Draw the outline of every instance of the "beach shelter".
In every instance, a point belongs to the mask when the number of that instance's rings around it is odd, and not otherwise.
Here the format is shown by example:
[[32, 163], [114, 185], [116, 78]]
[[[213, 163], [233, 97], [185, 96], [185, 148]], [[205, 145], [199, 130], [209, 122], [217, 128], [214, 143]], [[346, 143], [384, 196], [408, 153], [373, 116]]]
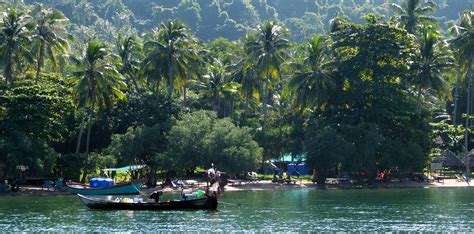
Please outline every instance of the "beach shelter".
[[469, 160], [469, 164], [470, 168], [474, 168], [474, 149], [470, 151], [468, 155]]
[[438, 164], [440, 167], [445, 168], [445, 167], [452, 168], [460, 168], [464, 166], [464, 165], [463, 161], [456, 156], [453, 152], [447, 149], [439, 156], [432, 161], [432, 165], [434, 164]]
[[283, 155], [278, 159], [273, 162], [277, 165], [282, 165], [282, 169], [286, 171], [288, 174], [293, 176], [297, 174], [302, 175], [311, 175], [309, 167], [305, 164], [306, 158], [306, 154], [295, 154], [287, 153]]

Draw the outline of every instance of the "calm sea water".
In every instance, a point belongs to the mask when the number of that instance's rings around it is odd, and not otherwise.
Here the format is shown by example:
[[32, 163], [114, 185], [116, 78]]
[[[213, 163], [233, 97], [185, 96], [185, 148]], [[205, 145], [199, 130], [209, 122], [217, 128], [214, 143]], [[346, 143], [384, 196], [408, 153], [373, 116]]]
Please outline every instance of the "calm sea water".
[[97, 211], [87, 209], [76, 196], [39, 196], [35, 197], [15, 196], [0, 196], [0, 231], [117, 231], [121, 232], [136, 231], [215, 231], [234, 232], [255, 231], [259, 232], [312, 231], [413, 231], [474, 232], [474, 188], [439, 189], [385, 189], [355, 190], [326, 190], [306, 189], [274, 191], [242, 192], [226, 192], [220, 201], [241, 205], [239, 207], [221, 204], [217, 211]]

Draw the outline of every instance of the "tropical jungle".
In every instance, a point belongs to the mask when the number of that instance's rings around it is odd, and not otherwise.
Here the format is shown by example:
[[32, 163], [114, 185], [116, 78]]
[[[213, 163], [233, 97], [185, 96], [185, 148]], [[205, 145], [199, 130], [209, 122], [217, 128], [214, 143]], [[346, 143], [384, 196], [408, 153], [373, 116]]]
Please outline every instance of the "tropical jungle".
[[[190, 175], [213, 164], [228, 174], [257, 171], [269, 160], [288, 155], [296, 158], [304, 156], [308, 165], [314, 169], [320, 184], [334, 173], [365, 174], [370, 182], [379, 171], [390, 171], [395, 178], [421, 172], [429, 167], [431, 160], [447, 148], [464, 158], [474, 146], [472, 135], [474, 43], [474, 2], [469, 0], [188, 0], [7, 0], [0, 3], [0, 181], [19, 177], [18, 165], [27, 166], [29, 175], [58, 178], [83, 182], [101, 168], [142, 163], [147, 165], [148, 186], [175, 175]], [[471, 166], [466, 162], [467, 174]]]

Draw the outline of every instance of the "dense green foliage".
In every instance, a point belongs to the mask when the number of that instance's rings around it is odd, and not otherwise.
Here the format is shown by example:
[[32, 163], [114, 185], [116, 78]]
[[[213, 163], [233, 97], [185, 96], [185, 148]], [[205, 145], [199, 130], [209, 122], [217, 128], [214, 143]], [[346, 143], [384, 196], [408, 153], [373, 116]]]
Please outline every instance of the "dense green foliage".
[[[77, 32], [79, 38], [84, 39], [92, 37], [105, 41], [112, 41], [117, 31], [126, 32], [145, 32], [170, 19], [177, 19], [187, 25], [197, 37], [204, 41], [208, 41], [218, 37], [224, 37], [232, 40], [236, 40], [245, 35], [247, 31], [255, 28], [263, 22], [269, 20], [280, 20], [291, 33], [293, 41], [303, 41], [309, 38], [315, 33], [321, 34], [327, 32], [330, 20], [337, 16], [346, 18], [357, 23], [363, 23], [362, 16], [371, 13], [388, 16], [399, 10], [399, 8], [389, 7], [387, 3], [393, 3], [401, 6], [403, 15], [411, 16], [410, 11], [406, 12], [402, 0], [347, 0], [333, 1], [327, 0], [295, 1], [281, 0], [259, 0], [245, 1], [211, 0], [207, 1], [195, 0], [59, 0], [47, 1], [48, 6], [61, 10], [73, 24], [72, 29]], [[440, 23], [444, 28], [444, 23], [457, 19], [461, 11], [469, 7], [470, 0], [436, 0], [438, 12], [433, 16], [439, 17]], [[424, 14], [430, 11], [423, 7], [422, 0], [420, 0], [414, 15]], [[413, 20], [409, 17], [401, 17], [409, 22]], [[39, 1], [27, 0], [26, 3], [30, 4]], [[418, 21], [419, 17], [414, 17]]]
[[169, 160], [171, 160], [175, 167], [178, 165], [182, 168], [193, 172], [196, 167], [204, 168], [214, 162], [220, 169], [230, 173], [239, 173], [250, 168], [257, 168], [258, 164], [261, 160], [262, 149], [258, 145], [252, 138], [251, 130], [246, 127], [236, 127], [229, 118], [217, 119], [215, 112], [198, 111], [193, 113], [187, 114], [179, 121], [173, 127], [169, 133], [169, 148], [167, 154]]
[[100, 168], [137, 163], [146, 163], [150, 187], [161, 177], [190, 174], [213, 163], [220, 169], [233, 174], [258, 169], [266, 160], [280, 158], [283, 154], [307, 155], [308, 164], [315, 168], [318, 182], [323, 185], [326, 176], [339, 176], [343, 173], [372, 182], [377, 172], [383, 171], [402, 176], [423, 170], [435, 154], [446, 148], [462, 153], [472, 148], [470, 116], [472, 112], [472, 68], [474, 59], [474, 14], [458, 1], [441, 1], [403, 0], [387, 4], [383, 1], [342, 0], [337, 3], [321, 0], [287, 2], [283, 0], [253, 1], [205, 1], [69, 0], [53, 0], [44, 5], [28, 3], [1, 4], [0, 41], [0, 179], [18, 176], [17, 165], [28, 165], [30, 175], [54, 176], [84, 181]]
[[[398, 172], [403, 173], [421, 170], [424, 166], [430, 149], [429, 134], [430, 130], [426, 113], [416, 113], [415, 100], [406, 93], [405, 85], [410, 82], [413, 76], [406, 65], [412, 61], [415, 53], [413, 39], [406, 31], [389, 25], [379, 24], [371, 24], [364, 26], [339, 22], [331, 35], [334, 42], [331, 47], [336, 60], [333, 66], [337, 71], [333, 72], [332, 77], [337, 87], [333, 94], [338, 94], [329, 98], [324, 110], [318, 111], [320, 117], [310, 127], [310, 140], [307, 144], [314, 148], [309, 152], [308, 157], [316, 162], [314, 166], [321, 167], [322, 161], [329, 164], [324, 169], [329, 170], [331, 163], [342, 163], [344, 171], [351, 173], [361, 171], [369, 173], [373, 179], [377, 170], [384, 171], [397, 167]], [[328, 134], [334, 134], [334, 141], [327, 141]], [[326, 175], [327, 171], [319, 169], [321, 174]], [[335, 148], [339, 148], [336, 154], [330, 150]], [[337, 156], [328, 160], [329, 155]]]

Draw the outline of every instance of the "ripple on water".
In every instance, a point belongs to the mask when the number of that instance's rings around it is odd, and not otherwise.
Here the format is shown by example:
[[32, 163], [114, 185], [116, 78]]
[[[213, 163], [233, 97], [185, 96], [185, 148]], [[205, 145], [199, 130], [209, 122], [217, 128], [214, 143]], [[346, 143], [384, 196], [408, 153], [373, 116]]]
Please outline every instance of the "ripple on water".
[[226, 203], [241, 204], [241, 207], [220, 205], [218, 211], [165, 211], [161, 212], [145, 211], [95, 211], [85, 208], [75, 196], [35, 197], [26, 200], [21, 197], [8, 198], [0, 197], [0, 230], [27, 232], [50, 231], [106, 232], [167, 231], [187, 232], [192, 231], [207, 232], [211, 231], [234, 232], [259, 231], [264, 232], [287, 232], [326, 231], [330, 232], [347, 231], [372, 231], [381, 232], [404, 231], [467, 232], [474, 231], [474, 220], [472, 216], [474, 209], [474, 200], [471, 190], [455, 189], [410, 189], [398, 190], [332, 190], [328, 191], [312, 190], [292, 190], [226, 193], [222, 199]]

